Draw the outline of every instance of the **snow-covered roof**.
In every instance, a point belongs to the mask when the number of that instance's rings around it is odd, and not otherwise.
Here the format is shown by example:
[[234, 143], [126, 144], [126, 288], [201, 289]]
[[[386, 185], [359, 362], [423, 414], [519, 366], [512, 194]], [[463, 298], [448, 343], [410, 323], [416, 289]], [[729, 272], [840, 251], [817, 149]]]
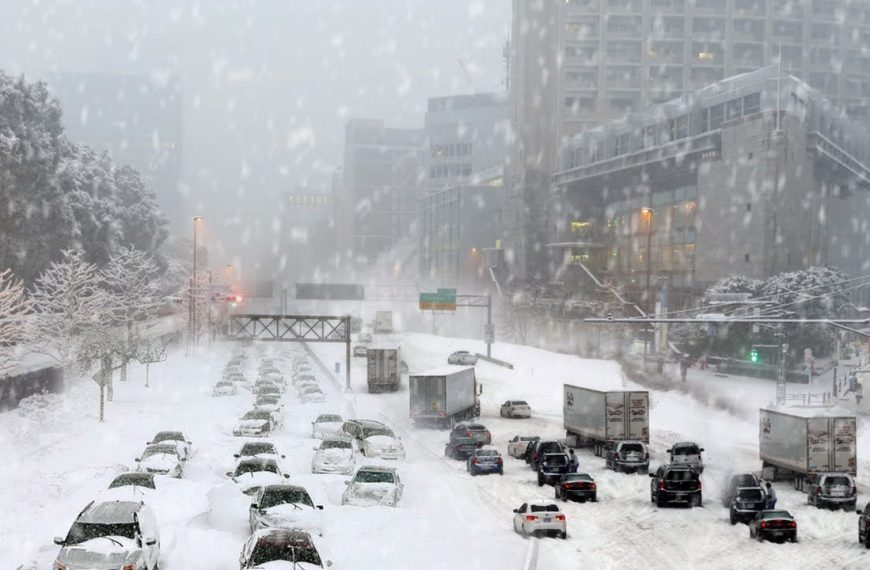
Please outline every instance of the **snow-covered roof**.
[[107, 501], [93, 504], [81, 514], [78, 522], [86, 523], [105, 524], [130, 523], [134, 522], [134, 514], [138, 513], [144, 504], [140, 501]]
[[442, 376], [457, 373], [469, 369], [474, 369], [474, 366], [450, 365], [446, 365], [444, 366], [417, 373], [410, 374], [413, 376]]

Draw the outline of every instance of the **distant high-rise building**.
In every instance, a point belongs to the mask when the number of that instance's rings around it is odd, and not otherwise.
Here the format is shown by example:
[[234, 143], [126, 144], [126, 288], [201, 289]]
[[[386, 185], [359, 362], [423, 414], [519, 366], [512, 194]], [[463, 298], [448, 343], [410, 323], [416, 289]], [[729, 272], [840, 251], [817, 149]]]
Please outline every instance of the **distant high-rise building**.
[[154, 78], [130, 74], [74, 73], [54, 73], [49, 76], [49, 89], [60, 100], [63, 110], [63, 122], [67, 135], [74, 141], [86, 144], [98, 152], [107, 152], [116, 164], [130, 165], [138, 170], [145, 184], [155, 192], [162, 210], [177, 228], [183, 221], [185, 229], [190, 220], [182, 219], [182, 198], [178, 188], [182, 170], [183, 112], [181, 83], [173, 78]]
[[802, 79], [844, 109], [853, 119], [870, 120], [870, 54], [865, 47], [870, 39], [870, 0], [574, 0], [534, 2], [514, 0], [510, 60], [511, 64], [510, 97], [512, 127], [515, 135], [506, 183], [508, 194], [506, 221], [509, 261], [513, 258], [517, 275], [531, 276], [541, 272], [534, 262], [539, 257], [529, 254], [539, 243], [534, 230], [541, 225], [537, 214], [549, 188], [548, 178], [555, 170], [567, 140], [583, 130], [710, 85], [727, 77], [755, 70], [780, 61], [784, 73]]
[[348, 122], [346, 129], [345, 148], [340, 184], [335, 195], [339, 254], [345, 257], [350, 254], [358, 263], [374, 262], [375, 258], [409, 236], [417, 215], [417, 203], [422, 185], [425, 132], [421, 129], [387, 128], [381, 120], [354, 119]]
[[506, 95], [502, 93], [481, 93], [430, 98], [425, 119], [425, 128], [428, 147], [425, 157], [427, 186], [431, 188], [444, 188], [455, 184], [470, 177], [472, 173], [504, 164], [509, 132], [508, 110]]

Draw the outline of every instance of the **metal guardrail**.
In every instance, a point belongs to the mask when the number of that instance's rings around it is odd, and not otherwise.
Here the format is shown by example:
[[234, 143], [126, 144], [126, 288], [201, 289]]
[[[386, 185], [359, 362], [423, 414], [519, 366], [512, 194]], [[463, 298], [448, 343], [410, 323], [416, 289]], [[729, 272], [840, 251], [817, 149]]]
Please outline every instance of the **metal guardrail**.
[[514, 365], [508, 362], [481, 354], [482, 353], [476, 353], [476, 356], [480, 359], [512, 370], [514, 369]]

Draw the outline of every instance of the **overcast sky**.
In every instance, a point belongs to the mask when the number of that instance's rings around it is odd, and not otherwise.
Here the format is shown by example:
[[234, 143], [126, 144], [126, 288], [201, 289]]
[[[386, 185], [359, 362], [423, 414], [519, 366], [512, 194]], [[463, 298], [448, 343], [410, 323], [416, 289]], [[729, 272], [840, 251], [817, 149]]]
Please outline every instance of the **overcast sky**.
[[[185, 103], [183, 172], [187, 191], [185, 216], [206, 215], [214, 236], [225, 247], [238, 223], [257, 226], [272, 219], [268, 205], [285, 191], [301, 185], [328, 189], [330, 171], [340, 163], [345, 121], [351, 117], [385, 118], [391, 126], [421, 126], [427, 97], [464, 92], [498, 90], [504, 77], [502, 46], [509, 36], [510, 4], [507, 0], [405, 0], [237, 0], [182, 1], [173, 0], [0, 0], [0, 68], [9, 73], [23, 73], [30, 79], [45, 78], [49, 72], [127, 72], [161, 76], [171, 72], [182, 79]], [[458, 60], [463, 59], [472, 78], [464, 76]]]

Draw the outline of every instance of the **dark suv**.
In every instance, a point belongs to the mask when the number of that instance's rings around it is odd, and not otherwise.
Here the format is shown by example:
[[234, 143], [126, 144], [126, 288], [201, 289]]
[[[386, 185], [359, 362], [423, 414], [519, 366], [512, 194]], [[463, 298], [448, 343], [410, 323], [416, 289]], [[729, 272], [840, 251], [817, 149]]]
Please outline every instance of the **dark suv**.
[[842, 508], [851, 510], [855, 509], [857, 500], [857, 488], [852, 477], [844, 473], [822, 473], [809, 483], [807, 494], [808, 502], [819, 508], [829, 507], [833, 509]]
[[741, 474], [736, 474], [731, 476], [726, 485], [722, 497], [722, 503], [724, 507], [729, 508], [737, 493], [737, 488], [752, 488], [757, 487], [761, 488], [761, 482], [757, 476], [751, 473], [745, 473]]
[[662, 465], [655, 472], [650, 474], [651, 480], [651, 501], [660, 507], [667, 503], [684, 503], [690, 506], [702, 506], [702, 487], [699, 475], [693, 468], [684, 465], [676, 464], [674, 465]]
[[739, 522], [746, 523], [754, 519], [758, 512], [763, 511], [766, 507], [767, 498], [764, 490], [760, 487], [738, 487], [730, 504], [729, 515], [730, 524], [734, 525]]
[[454, 430], [450, 432], [449, 440], [445, 447], [444, 456], [450, 458], [464, 460], [471, 456], [475, 450], [481, 447], [476, 438], [466, 430]]
[[537, 475], [537, 480], [539, 488], [545, 484], [553, 484], [559, 481], [560, 477], [569, 472], [569, 459], [567, 454], [563, 453], [545, 453], [539, 465]]
[[864, 544], [867, 549], [870, 549], [870, 530], [870, 501], [865, 506], [863, 510], [858, 510], [856, 511], [859, 516], [858, 523], [858, 542]]
[[544, 455], [548, 453], [565, 453], [566, 449], [561, 442], [553, 440], [538, 440], [533, 443], [527, 457], [527, 461], [532, 469], [536, 471], [538, 470], [539, 464]]

